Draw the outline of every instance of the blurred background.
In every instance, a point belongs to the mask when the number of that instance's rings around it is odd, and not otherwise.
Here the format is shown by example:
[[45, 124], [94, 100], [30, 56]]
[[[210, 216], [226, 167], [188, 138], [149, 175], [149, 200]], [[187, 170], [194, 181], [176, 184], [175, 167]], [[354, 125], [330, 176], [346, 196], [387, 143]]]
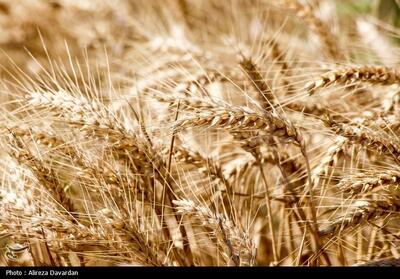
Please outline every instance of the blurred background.
[[[2, 66], [0, 70], [0, 78], [4, 79], [9, 77], [10, 64], [14, 64], [29, 75], [40, 75], [41, 68], [35, 59], [45, 66], [48, 61], [48, 53], [53, 60], [68, 61], [67, 54], [78, 59], [99, 63], [98, 67], [104, 67], [104, 49], [115, 62], [111, 67], [112, 72], [123, 72], [117, 60], [123, 61], [131, 49], [141, 43], [151, 41], [155, 36], [172, 31], [167, 30], [176, 19], [182, 16], [182, 11], [190, 16], [190, 23], [194, 30], [205, 21], [209, 21], [211, 25], [218, 21], [227, 20], [209, 17], [204, 9], [219, 8], [213, 1], [183, 0], [114, 0], [110, 1], [96, 0], [0, 0], [0, 62]], [[336, 14], [341, 25], [352, 26], [358, 18], [367, 18], [369, 22], [379, 22], [375, 27], [379, 33], [383, 28], [386, 34], [391, 27], [400, 27], [400, 0], [301, 0], [319, 8], [324, 18], [324, 7], [336, 9]], [[397, 32], [393, 31], [390, 41], [397, 41]], [[274, 6], [280, 0], [269, 0], [265, 2]], [[263, 0], [254, 0], [254, 8], [259, 4]], [[326, 19], [332, 13], [327, 10]], [[350, 30], [357, 30], [354, 25]], [[200, 36], [193, 36], [197, 40]], [[159, 10], [162, 5], [164, 10]], [[283, 9], [283, 13], [289, 13]]]

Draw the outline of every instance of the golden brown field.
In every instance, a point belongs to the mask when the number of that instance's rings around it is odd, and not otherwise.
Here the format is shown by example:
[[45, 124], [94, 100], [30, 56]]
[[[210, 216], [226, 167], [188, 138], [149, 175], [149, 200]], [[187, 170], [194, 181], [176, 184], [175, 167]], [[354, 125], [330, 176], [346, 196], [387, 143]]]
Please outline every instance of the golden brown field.
[[0, 0], [0, 178], [0, 266], [303, 266], [400, 265], [400, 137], [400, 31], [397, 27], [398, 1], [270, 0], [115, 0]]

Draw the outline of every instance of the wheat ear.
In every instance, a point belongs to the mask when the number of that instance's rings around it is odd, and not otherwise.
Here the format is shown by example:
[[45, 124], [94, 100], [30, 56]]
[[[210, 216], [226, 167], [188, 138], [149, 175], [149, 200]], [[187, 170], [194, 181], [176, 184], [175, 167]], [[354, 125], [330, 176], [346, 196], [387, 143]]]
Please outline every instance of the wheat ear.
[[361, 200], [356, 201], [351, 207], [354, 207], [354, 210], [343, 216], [337, 218], [324, 228], [320, 230], [320, 235], [324, 236], [329, 235], [337, 235], [341, 231], [351, 226], [355, 226], [366, 222], [372, 220], [379, 219], [390, 214], [394, 213], [398, 213], [400, 210], [400, 200], [395, 197], [389, 197], [383, 200], [375, 200], [371, 201]]
[[203, 220], [203, 224], [213, 230], [216, 234], [216, 236], [220, 238], [230, 251], [230, 259], [237, 265], [249, 265], [253, 264], [255, 253], [255, 247], [249, 236], [240, 231], [238, 227], [233, 225], [233, 223], [220, 214], [214, 212], [209, 208], [205, 206], [196, 204], [192, 200], [181, 199], [172, 201], [182, 213], [199, 217]]
[[358, 82], [368, 82], [366, 83], [385, 85], [398, 84], [400, 81], [400, 71], [394, 68], [385, 67], [381, 66], [360, 66], [356, 67], [350, 67], [331, 71], [320, 76], [317, 80], [308, 82], [305, 86], [305, 88], [311, 96], [313, 94], [319, 89], [325, 88], [331, 85], [338, 84], [342, 84]]

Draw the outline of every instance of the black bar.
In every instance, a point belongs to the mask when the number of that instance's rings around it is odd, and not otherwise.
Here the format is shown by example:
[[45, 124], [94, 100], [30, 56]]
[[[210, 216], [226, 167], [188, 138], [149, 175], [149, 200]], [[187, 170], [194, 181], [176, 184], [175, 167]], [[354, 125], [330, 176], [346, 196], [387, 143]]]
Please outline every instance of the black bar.
[[[63, 268], [51, 267], [47, 268], [43, 267], [0, 267], [0, 278], [32, 278], [36, 277], [79, 278], [89, 278], [106, 276], [113, 279], [122, 278], [127, 278], [127, 276], [147, 276], [146, 278], [141, 277], [141, 279], [151, 279], [148, 276], [164, 276], [159, 279], [165, 279], [164, 275], [176, 278], [180, 276], [187, 279], [193, 279], [186, 276], [191, 275], [201, 276], [210, 275], [233, 276], [246, 276], [250, 275], [273, 276], [267, 278], [275, 278], [282, 279], [288, 276], [307, 276], [307, 278], [311, 278], [326, 279], [325, 275], [334, 276], [340, 276], [348, 274], [357, 276], [364, 275], [370, 276], [379, 275], [381, 279], [386, 275], [399, 275], [400, 269], [393, 267], [248, 267], [241, 267], [237, 268], [231, 267], [156, 267], [154, 268], [144, 267], [61, 267]], [[256, 277], [241, 277], [244, 279], [251, 279]], [[210, 278], [201, 277], [204, 279]]]

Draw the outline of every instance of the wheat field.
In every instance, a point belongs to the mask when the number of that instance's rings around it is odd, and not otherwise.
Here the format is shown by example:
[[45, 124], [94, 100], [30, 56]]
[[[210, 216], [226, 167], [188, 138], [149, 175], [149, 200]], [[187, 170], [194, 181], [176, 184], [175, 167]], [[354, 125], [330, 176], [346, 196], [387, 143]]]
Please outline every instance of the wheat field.
[[400, 30], [397, 26], [398, 1], [270, 0], [47, 0], [0, 0], [0, 157], [0, 266], [307, 266], [400, 265], [400, 113]]

